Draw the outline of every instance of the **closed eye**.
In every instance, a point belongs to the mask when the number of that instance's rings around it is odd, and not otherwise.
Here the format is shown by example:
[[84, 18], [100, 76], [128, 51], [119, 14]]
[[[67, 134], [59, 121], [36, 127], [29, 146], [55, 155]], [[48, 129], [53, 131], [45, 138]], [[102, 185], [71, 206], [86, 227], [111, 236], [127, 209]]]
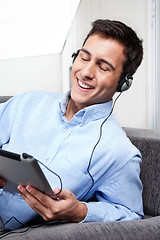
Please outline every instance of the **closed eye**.
[[90, 61], [90, 57], [85, 54], [81, 54], [81, 59], [84, 61]]
[[84, 61], [89, 61], [87, 58], [82, 57], [80, 58]]
[[100, 69], [104, 71], [115, 71], [115, 69], [112, 64], [107, 61], [103, 60], [99, 60], [97, 63]]
[[83, 61], [90, 61], [91, 57], [89, 53], [87, 51], [83, 50], [80, 51], [80, 56]]
[[111, 71], [112, 70], [107, 64], [105, 65], [98, 64], [98, 65], [101, 70], [106, 72], [107, 71]]

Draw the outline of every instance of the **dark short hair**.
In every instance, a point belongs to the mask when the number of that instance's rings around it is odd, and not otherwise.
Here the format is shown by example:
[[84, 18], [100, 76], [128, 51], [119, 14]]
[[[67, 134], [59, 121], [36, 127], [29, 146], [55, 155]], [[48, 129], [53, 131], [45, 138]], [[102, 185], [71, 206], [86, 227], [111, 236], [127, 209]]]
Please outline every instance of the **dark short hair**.
[[102, 19], [98, 19], [92, 23], [92, 28], [85, 39], [83, 45], [84, 45], [88, 38], [92, 35], [98, 35], [101, 37], [108, 39], [112, 39], [116, 40], [121, 43], [124, 47], [124, 54], [126, 58], [126, 60], [123, 66], [123, 70], [122, 75], [129, 73], [132, 75], [134, 74], [141, 63], [141, 62], [143, 58], [143, 51], [142, 40], [138, 38], [137, 34], [134, 30], [123, 23], [119, 21], [113, 20]]

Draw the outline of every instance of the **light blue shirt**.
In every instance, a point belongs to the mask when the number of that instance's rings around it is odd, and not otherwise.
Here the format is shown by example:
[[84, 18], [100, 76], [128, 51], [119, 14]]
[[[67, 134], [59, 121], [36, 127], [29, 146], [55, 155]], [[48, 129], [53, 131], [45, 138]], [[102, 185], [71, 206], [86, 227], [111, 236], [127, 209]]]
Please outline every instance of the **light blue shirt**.
[[[140, 171], [141, 156], [139, 152], [127, 137], [125, 133], [119, 125], [112, 114], [104, 124], [102, 128], [102, 137], [94, 152], [90, 167], [90, 172], [94, 180], [94, 185], [84, 199], [83, 198], [90, 188], [92, 184], [92, 180], [87, 171], [87, 169], [92, 151], [99, 138], [101, 125], [104, 120], [109, 114], [112, 108], [112, 101], [106, 103], [94, 105], [85, 108], [76, 113], [74, 117], [69, 121], [66, 119], [65, 114], [69, 93], [65, 95], [56, 94], [37, 91], [31, 91], [21, 95], [15, 96], [7, 102], [0, 105], [0, 145], [3, 149], [21, 154], [25, 152], [33, 156], [55, 172], [61, 177], [63, 185], [63, 189], [69, 189], [76, 195], [77, 199], [81, 200], [87, 205], [88, 211], [87, 215], [83, 222], [93, 221], [109, 221], [139, 219], [143, 215], [142, 198], [142, 185], [139, 177]], [[14, 216], [23, 224], [37, 217], [38, 216], [19, 195], [2, 190], [0, 192], [0, 215], [4, 222]], [[45, 168], [41, 166], [52, 188], [60, 187], [59, 179]], [[21, 226], [14, 219], [6, 225], [6, 229], [12, 230]], [[95, 195], [98, 202], [88, 202], [88, 200]]]

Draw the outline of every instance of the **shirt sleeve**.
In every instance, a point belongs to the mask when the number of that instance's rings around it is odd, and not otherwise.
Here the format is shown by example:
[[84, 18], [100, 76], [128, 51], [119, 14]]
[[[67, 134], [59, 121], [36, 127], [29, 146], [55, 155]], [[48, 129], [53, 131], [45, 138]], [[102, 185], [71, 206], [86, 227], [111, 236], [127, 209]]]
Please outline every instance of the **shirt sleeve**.
[[0, 104], [0, 147], [8, 142], [10, 138], [10, 132], [14, 117], [16, 113], [16, 101], [13, 101], [13, 97], [6, 102]]
[[23, 108], [28, 99], [34, 92], [34, 90], [32, 91], [26, 92], [22, 94], [17, 95], [11, 98], [7, 101], [3, 103], [0, 104], [0, 147], [1, 147], [9, 141], [11, 136], [10, 136], [13, 125], [16, 121], [17, 116], [20, 115], [22, 119], [20, 120], [23, 121], [23, 116], [25, 113]]
[[85, 202], [87, 207], [88, 211], [87, 215], [83, 222], [105, 222], [109, 221], [128, 220], [133, 220], [140, 219], [143, 215], [142, 192], [142, 185], [141, 181], [139, 177], [140, 171], [140, 164], [141, 160], [139, 156], [135, 156], [123, 167], [113, 176], [108, 180], [101, 183], [97, 192], [96, 195], [98, 202]]

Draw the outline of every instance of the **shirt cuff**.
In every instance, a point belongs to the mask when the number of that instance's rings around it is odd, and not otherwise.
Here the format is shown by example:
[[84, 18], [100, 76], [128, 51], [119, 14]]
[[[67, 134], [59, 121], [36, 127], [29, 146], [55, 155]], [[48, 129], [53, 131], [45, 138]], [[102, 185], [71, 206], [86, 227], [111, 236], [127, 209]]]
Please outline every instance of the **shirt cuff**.
[[78, 223], [91, 222], [102, 222], [103, 220], [103, 218], [98, 215], [100, 214], [96, 214], [100, 211], [97, 212], [97, 209], [94, 202], [88, 202], [90, 203], [85, 202], [81, 202], [87, 206], [87, 214], [85, 218], [80, 222]]

